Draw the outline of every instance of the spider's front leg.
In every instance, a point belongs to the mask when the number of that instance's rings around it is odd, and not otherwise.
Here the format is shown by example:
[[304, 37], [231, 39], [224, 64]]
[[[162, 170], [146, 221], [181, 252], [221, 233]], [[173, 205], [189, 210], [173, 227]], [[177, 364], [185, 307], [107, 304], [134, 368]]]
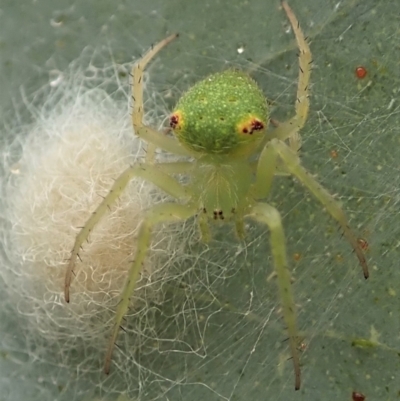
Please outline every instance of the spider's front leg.
[[272, 132], [273, 137], [283, 140], [288, 139], [290, 148], [297, 153], [301, 147], [301, 138], [299, 132], [306, 122], [309, 109], [309, 83], [312, 66], [312, 59], [310, 47], [300, 27], [298, 20], [286, 1], [282, 1], [282, 5], [291, 24], [299, 50], [299, 54], [298, 58], [299, 62], [299, 70], [297, 94], [295, 109], [296, 113], [294, 117], [287, 121], [279, 124]]
[[148, 143], [146, 158], [146, 162], [153, 163], [155, 158], [155, 151], [157, 147], [174, 154], [186, 156], [190, 155], [180, 144], [179, 142], [143, 124], [144, 109], [143, 102], [143, 73], [146, 66], [159, 51], [179, 36], [178, 34], [173, 34], [163, 40], [152, 47], [132, 68], [132, 102], [133, 106], [132, 115], [132, 123], [135, 134]]
[[295, 379], [295, 390], [300, 389], [301, 379], [300, 362], [297, 349], [297, 342], [298, 334], [296, 320], [295, 306], [291, 283], [291, 279], [288, 267], [286, 252], [285, 238], [280, 215], [278, 211], [273, 207], [265, 203], [257, 203], [250, 212], [249, 216], [260, 222], [267, 224], [270, 230], [270, 239], [271, 249], [273, 257], [282, 307], [284, 320], [287, 327], [289, 338], [289, 344], [294, 365]]
[[129, 271], [128, 275], [117, 309], [115, 322], [106, 355], [104, 369], [105, 373], [109, 375], [113, 350], [115, 345], [122, 321], [128, 310], [130, 302], [130, 298], [135, 288], [139, 273], [142, 269], [144, 260], [150, 247], [151, 233], [152, 227], [157, 224], [181, 221], [188, 219], [196, 214], [197, 208], [191, 205], [182, 205], [174, 203], [166, 203], [155, 206], [147, 211], [143, 221], [142, 221], [137, 241], [137, 249], [135, 258]]

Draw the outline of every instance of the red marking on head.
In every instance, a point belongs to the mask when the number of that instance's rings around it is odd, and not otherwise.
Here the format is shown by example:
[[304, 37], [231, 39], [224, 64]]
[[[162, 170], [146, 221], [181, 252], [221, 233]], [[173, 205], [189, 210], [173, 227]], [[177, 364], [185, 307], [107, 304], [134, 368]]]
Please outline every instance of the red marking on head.
[[253, 131], [260, 130], [264, 129], [264, 125], [261, 121], [254, 119], [251, 124], [252, 130]]
[[362, 66], [357, 66], [355, 70], [356, 77], [360, 79], [364, 79], [366, 77], [367, 73], [367, 72], [366, 68]]
[[171, 114], [170, 121], [170, 127], [173, 129], [175, 129], [179, 123], [179, 116], [175, 114], [173, 114], [172, 116]]
[[254, 131], [263, 130], [264, 128], [264, 123], [259, 120], [254, 118], [249, 121], [245, 122], [242, 126], [241, 131], [243, 134], [249, 134], [249, 135], [253, 134]]

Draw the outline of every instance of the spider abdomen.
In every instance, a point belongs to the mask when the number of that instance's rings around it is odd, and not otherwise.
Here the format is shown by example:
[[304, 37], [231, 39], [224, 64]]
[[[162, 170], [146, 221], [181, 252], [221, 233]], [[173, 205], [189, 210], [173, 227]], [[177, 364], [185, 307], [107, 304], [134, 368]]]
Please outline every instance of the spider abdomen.
[[261, 90], [255, 81], [247, 74], [241, 71], [231, 69], [219, 73], [213, 74], [196, 84], [182, 96], [170, 118], [170, 125], [180, 142], [187, 147], [198, 152], [216, 154], [231, 154], [253, 145], [257, 145], [266, 131], [268, 118], [268, 108], [266, 100]]

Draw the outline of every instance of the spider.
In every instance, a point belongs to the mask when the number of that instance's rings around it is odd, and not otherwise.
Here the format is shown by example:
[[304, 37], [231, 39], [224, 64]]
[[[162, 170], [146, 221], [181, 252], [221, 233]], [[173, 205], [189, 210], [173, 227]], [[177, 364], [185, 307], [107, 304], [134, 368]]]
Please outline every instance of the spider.
[[[122, 321], [129, 308], [131, 296], [150, 245], [152, 228], [157, 224], [179, 222], [193, 217], [197, 219], [202, 241], [209, 241], [211, 237], [209, 223], [233, 222], [239, 238], [244, 238], [244, 218], [249, 217], [268, 226], [270, 234], [270, 246], [273, 257], [284, 321], [287, 327], [289, 344], [294, 368], [296, 391], [300, 388], [301, 381], [300, 362], [297, 349], [297, 331], [295, 305], [288, 266], [284, 232], [280, 215], [277, 209], [264, 201], [269, 194], [274, 175], [282, 170], [298, 179], [322, 204], [329, 214], [338, 222], [345, 237], [349, 241], [357, 256], [365, 278], [369, 276], [367, 263], [360, 245], [350, 228], [346, 217], [339, 204], [313, 177], [300, 163], [298, 152], [300, 145], [299, 131], [305, 124], [309, 108], [309, 82], [311, 71], [311, 52], [297, 19], [285, 0], [281, 4], [291, 24], [299, 50], [299, 72], [295, 116], [283, 123], [272, 120], [273, 129], [268, 130], [269, 112], [266, 99], [256, 82], [246, 73], [232, 69], [213, 74], [196, 84], [181, 97], [170, 117], [170, 125], [175, 137], [157, 131], [143, 123], [143, 72], [146, 66], [159, 51], [176, 38], [177, 34], [171, 35], [154, 46], [132, 67], [132, 123], [135, 134], [148, 143], [146, 159], [142, 162], [127, 168], [116, 180], [110, 191], [77, 235], [66, 270], [64, 294], [66, 302], [70, 302], [70, 287], [80, 248], [94, 227], [135, 176], [149, 181], [177, 200], [153, 206], [145, 212], [139, 231], [136, 254], [120, 297], [105, 359], [104, 372], [109, 374], [113, 351]], [[190, 157], [190, 161], [167, 162], [163, 163], [155, 161], [155, 150], [158, 148], [176, 155]], [[174, 177], [178, 174], [189, 177], [189, 182], [183, 184]]]

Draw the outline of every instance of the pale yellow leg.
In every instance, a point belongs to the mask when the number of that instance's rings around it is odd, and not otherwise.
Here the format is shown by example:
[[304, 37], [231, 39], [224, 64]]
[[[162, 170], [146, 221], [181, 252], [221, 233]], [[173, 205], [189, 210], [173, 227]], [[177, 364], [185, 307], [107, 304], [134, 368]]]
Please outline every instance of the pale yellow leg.
[[244, 221], [242, 217], [243, 216], [235, 218], [235, 223], [236, 233], [237, 235], [239, 240], [244, 240], [246, 235], [246, 229], [245, 231]]
[[272, 147], [267, 144], [262, 151], [258, 160], [255, 178], [255, 182], [252, 187], [252, 193], [253, 197], [257, 200], [265, 199], [270, 192], [273, 179], [276, 174], [276, 169], [278, 164], [277, 155]]
[[211, 238], [210, 227], [209, 227], [207, 215], [201, 211], [198, 213], [200, 213], [198, 217], [198, 223], [201, 236], [201, 241], [205, 243], [206, 243], [210, 242]]
[[104, 371], [109, 375], [112, 356], [114, 348], [118, 335], [122, 321], [128, 310], [130, 303], [130, 298], [135, 288], [138, 276], [143, 266], [143, 263], [150, 246], [151, 236], [151, 230], [154, 225], [161, 223], [173, 222], [186, 220], [196, 214], [197, 208], [192, 206], [188, 206], [171, 203], [166, 203], [155, 206], [147, 211], [144, 219], [141, 225], [137, 241], [137, 249], [134, 261], [128, 273], [128, 277], [123, 290], [120, 301], [118, 304], [114, 326], [107, 351], [105, 360]]
[[368, 268], [365, 256], [358, 242], [356, 237], [350, 228], [346, 217], [342, 209], [337, 201], [301, 166], [298, 156], [283, 142], [276, 139], [274, 139], [266, 145], [272, 147], [284, 163], [288, 171], [293, 175], [321, 202], [328, 212], [339, 224], [346, 238], [350, 243], [354, 250], [359, 260], [365, 279], [369, 276]]
[[[189, 198], [190, 195], [185, 187], [181, 186], [177, 181], [164, 172], [164, 166], [172, 170], [176, 163], [166, 163], [155, 166], [143, 164], [129, 167], [118, 177], [110, 191], [90, 217], [76, 237], [67, 268], [65, 277], [64, 292], [66, 302], [70, 302], [70, 288], [73, 272], [79, 252], [83, 243], [87, 240], [91, 231], [118, 198], [131, 180], [135, 177], [139, 177], [147, 180], [153, 183], [168, 194], [182, 200]], [[182, 167], [178, 162], [177, 167]]]
[[297, 348], [297, 340], [298, 334], [297, 330], [295, 306], [291, 283], [291, 277], [289, 272], [287, 263], [285, 238], [280, 215], [278, 211], [273, 207], [265, 203], [259, 203], [254, 206], [249, 215], [253, 218], [263, 223], [267, 224], [270, 230], [270, 237], [271, 251], [273, 256], [279, 291], [282, 307], [284, 320], [288, 330], [289, 340], [289, 345], [291, 352], [294, 367], [295, 377], [295, 390], [300, 389], [301, 377], [300, 363]]
[[147, 142], [146, 162], [153, 163], [155, 158], [155, 151], [157, 147], [175, 154], [182, 155], [189, 155], [187, 151], [181, 146], [177, 140], [150, 128], [143, 124], [144, 109], [143, 102], [143, 73], [146, 66], [159, 51], [179, 36], [177, 34], [173, 34], [163, 40], [151, 48], [132, 68], [132, 100], [133, 104], [132, 117], [132, 122], [135, 134], [145, 141]]
[[295, 35], [299, 50], [299, 70], [297, 96], [295, 108], [296, 115], [288, 121], [283, 123], [279, 123], [279, 126], [273, 130], [272, 135], [276, 138], [283, 140], [288, 139], [290, 148], [297, 153], [301, 147], [301, 138], [299, 132], [306, 122], [309, 108], [309, 83], [312, 66], [312, 58], [310, 48], [303, 34], [298, 21], [296, 17], [286, 1], [282, 1], [282, 6], [284, 9], [290, 22]]

